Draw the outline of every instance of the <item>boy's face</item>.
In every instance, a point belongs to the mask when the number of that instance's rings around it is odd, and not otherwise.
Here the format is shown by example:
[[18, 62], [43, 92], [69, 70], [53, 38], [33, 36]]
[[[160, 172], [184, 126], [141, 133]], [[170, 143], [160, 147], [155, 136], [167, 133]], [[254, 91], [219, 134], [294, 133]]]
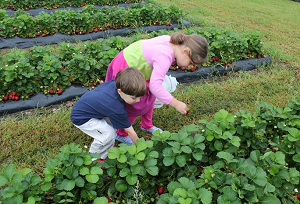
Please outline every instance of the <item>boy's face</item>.
[[139, 102], [141, 97], [139, 97], [128, 95], [122, 92], [121, 89], [118, 89], [118, 92], [121, 98], [128, 104], [133, 104]]

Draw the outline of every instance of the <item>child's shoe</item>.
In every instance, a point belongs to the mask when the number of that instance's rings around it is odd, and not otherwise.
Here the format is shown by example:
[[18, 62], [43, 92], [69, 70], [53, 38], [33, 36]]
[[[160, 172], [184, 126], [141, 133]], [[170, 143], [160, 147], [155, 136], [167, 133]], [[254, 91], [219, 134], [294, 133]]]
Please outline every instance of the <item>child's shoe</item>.
[[129, 145], [130, 145], [134, 144], [130, 137], [128, 136], [119, 136], [117, 133], [116, 136], [116, 140], [120, 142], [125, 143]]
[[152, 129], [146, 129], [142, 127], [140, 127], [142, 131], [152, 133], [152, 135], [155, 131], [159, 130], [161, 134], [163, 131], [163, 130], [155, 126], [154, 125]]

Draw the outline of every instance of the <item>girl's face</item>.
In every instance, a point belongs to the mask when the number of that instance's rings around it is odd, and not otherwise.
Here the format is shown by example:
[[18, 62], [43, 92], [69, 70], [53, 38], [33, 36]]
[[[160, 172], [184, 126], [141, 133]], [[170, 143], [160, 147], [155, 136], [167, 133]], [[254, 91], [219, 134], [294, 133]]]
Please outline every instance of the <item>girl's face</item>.
[[189, 52], [190, 54], [190, 49], [187, 47], [182, 47], [179, 51], [179, 52], [176, 57], [175, 55], [177, 65], [184, 67], [186, 67], [192, 65], [193, 63], [190, 57]]
[[128, 95], [121, 91], [121, 89], [118, 89], [118, 92], [121, 98], [128, 104], [133, 104], [139, 102], [141, 97], [139, 97]]

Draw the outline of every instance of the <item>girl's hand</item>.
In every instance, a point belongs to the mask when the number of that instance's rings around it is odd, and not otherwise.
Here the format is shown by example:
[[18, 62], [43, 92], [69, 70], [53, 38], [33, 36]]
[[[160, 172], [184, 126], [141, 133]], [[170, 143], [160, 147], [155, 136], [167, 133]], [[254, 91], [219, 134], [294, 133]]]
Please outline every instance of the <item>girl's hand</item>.
[[170, 105], [176, 109], [176, 110], [182, 114], [187, 114], [187, 106], [186, 104], [182, 102], [177, 100], [177, 99], [174, 98], [171, 102]]

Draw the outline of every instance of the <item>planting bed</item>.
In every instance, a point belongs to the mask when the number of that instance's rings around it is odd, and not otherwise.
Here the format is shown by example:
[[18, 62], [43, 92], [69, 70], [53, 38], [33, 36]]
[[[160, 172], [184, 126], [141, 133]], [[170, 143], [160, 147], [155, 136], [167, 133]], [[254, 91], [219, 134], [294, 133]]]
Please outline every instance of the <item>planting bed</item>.
[[[227, 74], [233, 71], [247, 71], [263, 66], [267, 66], [271, 64], [271, 59], [269, 55], [264, 58], [257, 59], [240, 60], [232, 64], [232, 68], [219, 66], [214, 67], [210, 66], [206, 67], [199, 67], [196, 71], [192, 72], [185, 72], [180, 70], [176, 71], [169, 70], [168, 74], [177, 78], [178, 82], [183, 83], [193, 82], [201, 79], [205, 79], [209, 77], [216, 76], [222, 76]], [[0, 103], [0, 115], [8, 113], [12, 113], [28, 109], [39, 107], [45, 107], [54, 104], [56, 104], [73, 99], [82, 95], [86, 92], [89, 91], [90, 87], [85, 87], [78, 85], [72, 85], [64, 90], [64, 92], [60, 95], [45, 95], [41, 93], [36, 94], [27, 100], [12, 101], [8, 101], [4, 103]], [[236, 64], [236, 66], [233, 65]]]

